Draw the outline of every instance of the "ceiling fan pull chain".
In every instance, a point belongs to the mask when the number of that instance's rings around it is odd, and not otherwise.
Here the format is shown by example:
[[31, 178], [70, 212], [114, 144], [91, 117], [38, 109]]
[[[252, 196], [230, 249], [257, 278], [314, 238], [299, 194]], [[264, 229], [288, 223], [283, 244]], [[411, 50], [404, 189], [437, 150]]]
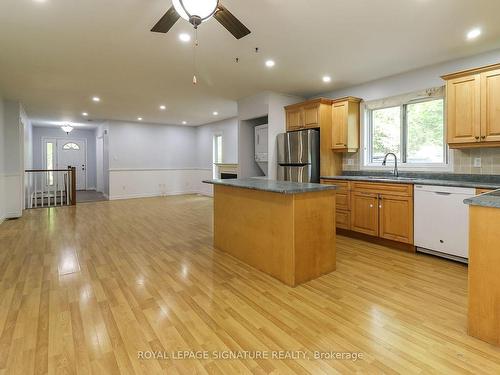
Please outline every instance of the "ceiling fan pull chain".
[[196, 67], [197, 48], [199, 45], [198, 38], [197, 34], [198, 34], [196, 27], [194, 30], [194, 42], [193, 61], [193, 67], [194, 71], [193, 80], [193, 85], [196, 85], [197, 83], [197, 78], [196, 73], [197, 71]]

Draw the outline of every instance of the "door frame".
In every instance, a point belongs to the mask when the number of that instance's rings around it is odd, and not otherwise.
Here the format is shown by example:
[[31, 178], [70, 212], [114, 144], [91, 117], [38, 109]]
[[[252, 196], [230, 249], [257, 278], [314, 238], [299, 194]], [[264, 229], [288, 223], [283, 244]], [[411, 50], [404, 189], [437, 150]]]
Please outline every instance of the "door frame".
[[59, 155], [57, 146], [57, 142], [61, 140], [70, 141], [75, 140], [79, 142], [83, 142], [85, 146], [85, 184], [85, 191], [88, 186], [88, 159], [87, 155], [88, 151], [87, 144], [87, 139], [83, 138], [73, 137], [58, 137], [44, 136], [41, 139], [42, 164], [43, 163], [42, 169], [45, 169], [46, 161], [46, 157], [44, 145], [46, 140], [55, 140], [56, 142], [55, 153], [56, 151], [56, 163], [59, 164]]

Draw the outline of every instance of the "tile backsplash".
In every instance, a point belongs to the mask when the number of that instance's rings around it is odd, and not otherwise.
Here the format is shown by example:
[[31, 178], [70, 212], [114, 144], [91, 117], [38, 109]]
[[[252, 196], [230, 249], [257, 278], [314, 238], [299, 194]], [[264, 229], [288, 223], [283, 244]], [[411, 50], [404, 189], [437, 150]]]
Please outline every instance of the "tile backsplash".
[[[452, 157], [453, 163], [453, 173], [466, 174], [487, 174], [500, 175], [500, 148], [480, 148], [476, 149], [470, 149], [450, 150], [450, 153], [453, 153]], [[360, 170], [361, 160], [359, 151], [358, 153], [344, 154], [343, 159], [343, 171], [355, 171]], [[474, 159], [481, 158], [481, 167], [474, 167]]]

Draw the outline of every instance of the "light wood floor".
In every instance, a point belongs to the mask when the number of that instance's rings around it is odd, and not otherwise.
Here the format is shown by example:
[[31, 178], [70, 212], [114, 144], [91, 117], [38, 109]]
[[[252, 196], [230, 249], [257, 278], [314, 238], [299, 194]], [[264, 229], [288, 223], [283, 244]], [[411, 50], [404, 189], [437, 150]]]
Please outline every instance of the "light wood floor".
[[[500, 350], [466, 335], [466, 266], [424, 255], [413, 255], [342, 237], [338, 238], [338, 271], [293, 289], [211, 248], [212, 200], [204, 197], [185, 196], [92, 203], [71, 207], [27, 211], [22, 219], [5, 222], [0, 227], [0, 374], [89, 373], [165, 373], [290, 374], [375, 373], [500, 374]], [[178, 350], [243, 351], [304, 350], [311, 354], [315, 351], [363, 352], [363, 360], [214, 360], [149, 360], [137, 358], [140, 351], [170, 352]]]

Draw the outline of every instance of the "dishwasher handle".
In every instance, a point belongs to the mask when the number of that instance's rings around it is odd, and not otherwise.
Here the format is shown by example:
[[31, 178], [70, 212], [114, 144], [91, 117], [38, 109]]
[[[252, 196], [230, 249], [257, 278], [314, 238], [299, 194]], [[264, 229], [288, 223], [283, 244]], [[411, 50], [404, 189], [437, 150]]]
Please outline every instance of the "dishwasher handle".
[[449, 192], [433, 192], [438, 195], [443, 195], [447, 196], [453, 194]]

